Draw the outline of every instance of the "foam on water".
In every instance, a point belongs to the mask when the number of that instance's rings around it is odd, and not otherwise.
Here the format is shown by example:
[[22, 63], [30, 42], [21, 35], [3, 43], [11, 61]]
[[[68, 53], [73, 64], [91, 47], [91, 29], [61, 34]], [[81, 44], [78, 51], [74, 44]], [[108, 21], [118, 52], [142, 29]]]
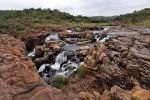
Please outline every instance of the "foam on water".
[[54, 63], [56, 64], [51, 65], [51, 68], [57, 70], [60, 68], [60, 64], [58, 63]]
[[[59, 70], [56, 74], [56, 76], [69, 76], [74, 72], [76, 71], [79, 65], [79, 64], [69, 61], [68, 60], [67, 65], [66, 63], [64, 67], [63, 65], [60, 72]], [[68, 69], [66, 70], [65, 66], [66, 68], [66, 65]]]
[[109, 34], [108, 36], [104, 38], [101, 40], [100, 41], [100, 42], [104, 42], [110, 38], [111, 36]]
[[46, 66], [50, 66], [50, 64], [45, 64], [41, 65], [38, 71], [39, 73], [44, 71]]
[[55, 64], [50, 67], [53, 69], [59, 70], [57, 69], [59, 69], [61, 64], [66, 61], [67, 61], [67, 56], [65, 55], [65, 51], [61, 52], [63, 53], [58, 54], [57, 58], [56, 56]]
[[49, 35], [45, 40], [45, 44], [46, 43], [52, 40], [59, 40], [58, 34], [53, 34]]
[[34, 57], [35, 55], [35, 49], [34, 47], [33, 51], [28, 54], [27, 57]]

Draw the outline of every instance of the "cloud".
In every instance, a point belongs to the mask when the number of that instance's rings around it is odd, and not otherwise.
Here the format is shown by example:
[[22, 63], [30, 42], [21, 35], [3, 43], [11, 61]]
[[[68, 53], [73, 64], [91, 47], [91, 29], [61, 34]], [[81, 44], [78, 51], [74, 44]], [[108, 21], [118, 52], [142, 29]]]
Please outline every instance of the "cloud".
[[135, 10], [139, 10], [145, 8], [149, 8], [150, 6], [150, 0], [115, 0], [0, 0], [0, 9], [16, 9], [33, 8], [45, 8], [58, 9], [62, 11], [64, 11], [70, 13], [74, 15], [94, 16], [107, 16], [123, 14], [127, 13], [132, 12]]

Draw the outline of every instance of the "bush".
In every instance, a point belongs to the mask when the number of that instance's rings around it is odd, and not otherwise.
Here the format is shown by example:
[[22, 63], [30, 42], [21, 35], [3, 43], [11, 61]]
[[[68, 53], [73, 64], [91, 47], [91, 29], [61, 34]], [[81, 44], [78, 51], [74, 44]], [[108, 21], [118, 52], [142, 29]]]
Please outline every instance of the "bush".
[[23, 27], [19, 26], [20, 27], [16, 27], [16, 31], [21, 31], [25, 30]]
[[135, 100], [141, 100], [141, 98], [139, 97], [135, 97]]
[[77, 74], [80, 78], [84, 78], [86, 76], [87, 70], [86, 69], [82, 67], [78, 67], [77, 70]]
[[8, 26], [3, 24], [0, 24], [0, 29], [4, 29], [9, 27]]
[[52, 83], [52, 87], [53, 86], [59, 89], [63, 89], [67, 84], [68, 82], [68, 77], [58, 76], [56, 77], [55, 77]]

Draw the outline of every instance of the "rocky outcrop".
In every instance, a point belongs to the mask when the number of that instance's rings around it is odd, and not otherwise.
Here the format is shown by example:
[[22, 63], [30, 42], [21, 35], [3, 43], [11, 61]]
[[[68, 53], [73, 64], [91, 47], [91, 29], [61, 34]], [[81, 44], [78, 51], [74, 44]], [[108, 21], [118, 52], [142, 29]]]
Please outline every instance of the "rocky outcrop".
[[146, 89], [150, 89], [149, 85], [150, 81], [150, 56], [149, 58], [150, 52], [150, 39], [149, 41], [150, 35], [136, 35], [138, 36], [130, 37], [126, 37], [128, 36], [114, 38], [110, 43], [106, 44], [108, 51], [109, 58], [123, 71], [125, 77], [127, 77], [131, 78], [131, 77], [135, 78], [139, 82], [142, 87]]
[[[115, 98], [115, 100], [130, 100], [131, 98], [135, 98], [134, 99], [138, 97], [142, 98], [146, 98], [146, 100], [150, 98], [149, 92], [145, 91], [150, 89], [150, 61], [149, 54], [150, 56], [150, 36], [149, 34], [145, 35], [138, 35], [140, 34], [133, 36], [120, 36], [114, 37], [110, 39], [105, 43], [96, 42], [98, 43], [96, 43], [94, 48], [90, 48], [87, 55], [84, 60], [84, 64], [81, 66], [87, 69], [90, 73], [90, 75], [91, 75], [97, 79], [97, 83], [99, 87], [99, 91], [103, 92], [103, 95], [109, 94], [110, 96], [110, 93], [108, 93], [104, 90], [110, 90], [111, 92], [111, 97]], [[136, 92], [129, 93], [135, 88], [135, 79], [141, 88], [142, 86], [141, 90], [137, 90]], [[115, 84], [117, 87], [112, 88]], [[123, 94], [118, 94], [121, 93]]]
[[45, 41], [45, 39], [49, 34], [49, 32], [47, 31], [43, 31], [45, 32], [37, 33], [32, 35], [26, 36], [22, 37], [24, 36], [20, 36], [20, 38], [23, 42], [24, 41], [26, 48], [27, 51], [31, 51], [38, 45], [43, 45]]
[[44, 100], [53, 100], [55, 97], [55, 100], [63, 100], [77, 98], [72, 96], [74, 95], [69, 96], [65, 96], [59, 89], [53, 88], [45, 83], [41, 79], [38, 74], [35, 66], [33, 62], [29, 58], [25, 57], [25, 47], [24, 43], [19, 40], [14, 38], [10, 36], [4, 35], [0, 35], [0, 91], [0, 100]]
[[58, 35], [59, 33], [59, 37], [67, 43], [72, 44], [76, 44], [81, 45], [94, 41], [95, 37], [94, 38], [91, 32], [77, 32], [79, 33], [75, 32], [59, 32]]
[[[55, 88], [48, 85], [42, 80], [37, 72], [35, 65], [41, 64], [44, 62], [49, 61], [53, 61], [49, 59], [55, 55], [59, 53], [64, 45], [64, 42], [50, 41], [43, 46], [36, 46], [35, 41], [38, 45], [42, 44], [43, 45], [45, 41], [45, 38], [50, 34], [38, 35], [32, 39], [27, 40], [28, 42], [25, 46], [23, 42], [8, 35], [0, 34], [0, 96], [0, 100], [35, 100], [54, 100], [79, 100], [77, 99], [86, 100], [135, 100], [139, 99], [144, 100], [150, 100], [150, 85], [149, 87], [150, 81], [150, 34], [140, 34], [129, 36], [123, 35], [114, 37], [110, 39], [105, 43], [97, 42], [93, 48], [90, 48], [86, 46], [79, 46], [77, 52], [76, 56], [84, 58], [84, 64], [80, 67], [84, 67], [87, 71], [85, 77], [81, 79], [77, 74], [72, 76], [72, 77], [69, 81], [67, 93], [69, 95], [65, 95], [61, 90]], [[58, 37], [65, 39], [65, 41], [71, 42], [73, 41], [68, 39], [74, 39], [75, 43], [83, 45], [90, 42], [81, 43], [93, 39], [91, 33], [86, 32], [82, 32], [81, 34], [61, 32]], [[35, 53], [34, 64], [32, 60], [26, 57], [26, 52], [25, 50], [28, 43], [28, 47], [35, 46]], [[30, 44], [32, 40], [34, 45]], [[72, 93], [70, 93], [75, 91], [76, 95]], [[29, 50], [33, 48], [29, 48]]]
[[62, 47], [64, 46], [64, 43], [60, 41], [49, 41], [49, 42], [44, 45], [45, 46], [36, 46], [35, 49], [35, 56], [33, 57], [31, 57], [35, 64], [36, 64], [37, 68], [38, 70], [40, 66], [44, 63], [52, 63], [53, 62], [54, 64], [55, 57], [58, 53], [62, 51]]
[[92, 93], [86, 92], [80, 92], [79, 94], [81, 99], [84, 100], [149, 100], [150, 98], [150, 92], [146, 90], [145, 90], [138, 86], [134, 87], [135, 88], [131, 91], [128, 91], [121, 88], [115, 85], [115, 86], [112, 87], [111, 90], [105, 90], [102, 95], [98, 92], [94, 91]]

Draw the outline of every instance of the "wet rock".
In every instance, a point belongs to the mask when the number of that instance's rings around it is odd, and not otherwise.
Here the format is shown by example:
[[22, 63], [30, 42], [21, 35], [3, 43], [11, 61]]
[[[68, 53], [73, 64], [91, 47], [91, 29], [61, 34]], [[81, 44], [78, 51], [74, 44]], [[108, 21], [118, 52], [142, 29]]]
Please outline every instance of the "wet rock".
[[38, 58], [43, 57], [45, 52], [44, 51], [42, 46], [36, 46], [35, 49], [35, 58]]
[[53, 59], [53, 56], [57, 54], [54, 52], [48, 52], [48, 54], [43, 57], [39, 58], [36, 58], [34, 61], [34, 62], [37, 67], [38, 70], [39, 68], [42, 64], [43, 64], [47, 62], [50, 62], [50, 60], [52, 64], [53, 63], [55, 62], [50, 59]]
[[54, 51], [60, 51], [62, 49], [60, 48], [64, 46], [64, 43], [60, 41], [51, 41], [45, 44], [47, 45], [44, 47], [48, 49], [46, 50], [52, 51], [56, 52]]
[[74, 44], [70, 45], [66, 45], [62, 48], [66, 51], [69, 51], [74, 52], [78, 51], [80, 48], [78, 45]]

